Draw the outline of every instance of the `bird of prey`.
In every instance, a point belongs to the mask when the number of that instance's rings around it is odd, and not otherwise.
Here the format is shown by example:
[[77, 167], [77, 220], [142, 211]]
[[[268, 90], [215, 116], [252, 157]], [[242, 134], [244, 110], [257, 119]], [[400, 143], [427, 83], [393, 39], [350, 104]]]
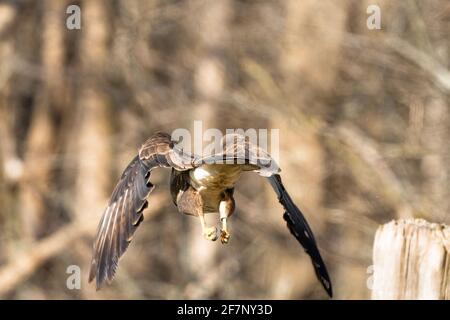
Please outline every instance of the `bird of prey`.
[[[227, 220], [235, 210], [235, 202], [233, 196], [234, 186], [244, 171], [256, 172], [268, 179], [284, 209], [283, 217], [290, 231], [310, 257], [317, 277], [330, 297], [332, 296], [332, 286], [326, 267], [319, 252], [312, 232], [302, 213], [294, 203], [284, 187], [279, 173], [280, 169], [266, 151], [250, 142], [248, 138], [235, 133], [225, 135], [222, 139], [220, 148], [209, 155], [196, 156], [183, 151], [177, 142], [172, 140], [170, 134], [159, 132], [149, 138], [141, 147], [138, 153], [125, 169], [113, 192], [99, 224], [94, 245], [89, 277], [89, 283], [95, 278], [98, 290], [106, 280], [109, 284], [113, 278], [120, 258], [127, 248], [137, 228], [143, 219], [143, 211], [148, 205], [147, 198], [154, 187], [150, 180], [151, 170], [162, 167], [172, 169], [170, 180], [170, 190], [173, 201], [181, 213], [198, 217], [201, 224], [203, 235], [207, 240], [216, 241], [219, 237], [223, 244], [229, 243], [230, 235]], [[219, 212], [221, 228], [220, 233], [215, 226], [206, 226], [204, 214]]]

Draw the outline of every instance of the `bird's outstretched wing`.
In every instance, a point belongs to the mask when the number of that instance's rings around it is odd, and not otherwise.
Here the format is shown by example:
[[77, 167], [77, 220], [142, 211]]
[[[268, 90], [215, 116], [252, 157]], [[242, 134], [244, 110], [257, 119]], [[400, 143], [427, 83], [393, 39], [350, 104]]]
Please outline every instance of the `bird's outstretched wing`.
[[148, 205], [147, 198], [154, 187], [149, 180], [151, 170], [160, 167], [171, 167], [181, 170], [186, 170], [192, 167], [192, 156], [178, 152], [167, 133], [157, 133], [147, 140], [140, 149], [138, 154], [125, 169], [112, 194], [98, 226], [89, 276], [89, 283], [96, 277], [96, 286], [98, 290], [105, 281], [110, 282], [113, 278], [120, 258], [127, 248], [137, 227], [143, 219], [143, 211]]
[[283, 206], [285, 210], [283, 217], [290, 231], [303, 247], [305, 251], [311, 258], [316, 275], [319, 280], [330, 297], [332, 297], [332, 287], [330, 278], [327, 270], [319, 251], [313, 234], [305, 218], [299, 208], [294, 203], [287, 192], [282, 183], [281, 178], [277, 173], [268, 178], [278, 197], [279, 201]]

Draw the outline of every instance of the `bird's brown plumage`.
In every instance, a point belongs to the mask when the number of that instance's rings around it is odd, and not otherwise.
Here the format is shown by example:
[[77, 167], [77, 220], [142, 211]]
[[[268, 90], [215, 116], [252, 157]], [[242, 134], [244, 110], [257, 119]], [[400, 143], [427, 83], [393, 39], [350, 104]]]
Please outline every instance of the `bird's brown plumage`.
[[147, 140], [141, 147], [137, 156], [132, 160], [123, 173], [113, 192], [99, 224], [95, 241], [89, 277], [89, 281], [96, 279], [97, 290], [106, 282], [110, 282], [113, 278], [120, 258], [127, 248], [139, 224], [143, 219], [143, 210], [148, 206], [147, 197], [154, 188], [149, 179], [152, 170], [159, 167], [172, 168], [171, 183], [171, 195], [180, 212], [197, 215], [217, 210], [222, 201], [227, 207], [230, 215], [234, 209], [233, 188], [242, 171], [254, 171], [268, 178], [285, 210], [284, 217], [291, 232], [300, 243], [311, 258], [317, 276], [328, 294], [332, 295], [331, 282], [326, 268], [318, 249], [312, 232], [302, 213], [293, 202], [282, 183], [278, 166], [268, 153], [257, 146], [252, 144], [243, 136], [236, 134], [228, 134], [222, 140], [222, 149], [212, 154], [199, 156], [187, 154], [172, 141], [170, 135], [163, 133], [157, 133]]

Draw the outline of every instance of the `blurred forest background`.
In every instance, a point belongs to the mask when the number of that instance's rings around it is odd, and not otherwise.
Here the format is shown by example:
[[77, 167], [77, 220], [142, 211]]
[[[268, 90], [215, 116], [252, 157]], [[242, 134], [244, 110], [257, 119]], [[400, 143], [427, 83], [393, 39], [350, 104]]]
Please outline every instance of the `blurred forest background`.
[[[152, 180], [157, 186], [138, 232], [120, 264], [115, 281], [98, 292], [87, 281], [93, 238], [96, 226], [119, 175], [148, 136], [158, 130], [169, 132], [177, 128], [192, 128], [194, 120], [204, 120], [204, 128], [279, 128], [281, 141], [280, 160], [286, 186], [309, 220], [333, 280], [335, 299], [369, 299], [373, 237], [378, 225], [399, 217], [421, 217], [433, 222], [450, 223], [450, 34], [450, 4], [448, 0], [347, 0], [225, 1], [98, 0], [70, 1], [62, 0], [0, 0], [0, 297], [5, 299], [200, 298], [297, 299], [327, 298], [315, 276], [308, 257], [287, 230], [277, 198], [263, 178], [249, 174], [236, 188], [237, 211], [230, 221], [232, 237], [228, 246], [204, 240], [197, 219], [179, 214], [168, 197], [168, 170], [156, 171]], [[66, 29], [66, 7], [72, 3], [81, 7], [81, 30]], [[377, 4], [381, 8], [382, 30], [369, 30], [366, 25], [368, 5]], [[79, 265], [82, 272], [81, 290], [69, 290], [66, 285], [68, 265]]]

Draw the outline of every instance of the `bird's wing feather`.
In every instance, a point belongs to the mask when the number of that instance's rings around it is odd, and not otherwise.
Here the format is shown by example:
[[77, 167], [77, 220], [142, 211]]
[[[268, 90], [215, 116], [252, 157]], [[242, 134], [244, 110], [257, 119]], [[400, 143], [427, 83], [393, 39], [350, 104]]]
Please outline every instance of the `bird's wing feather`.
[[106, 280], [110, 282], [113, 278], [120, 258], [127, 248], [138, 226], [143, 219], [143, 210], [148, 206], [147, 198], [154, 187], [149, 180], [151, 170], [158, 167], [171, 167], [182, 170], [192, 167], [190, 156], [178, 153], [174, 147], [169, 135], [164, 133], [157, 133], [145, 142], [139, 151], [139, 155], [135, 157], [125, 169], [112, 194], [98, 226], [89, 276], [89, 282], [96, 278], [96, 286], [98, 290]]
[[282, 183], [281, 178], [277, 173], [268, 178], [278, 197], [279, 201], [283, 206], [285, 210], [283, 217], [290, 231], [302, 246], [311, 259], [315, 270], [316, 275], [330, 297], [332, 296], [332, 287], [330, 278], [328, 272], [321, 256], [312, 232], [305, 218], [299, 208], [294, 203], [287, 192]]

